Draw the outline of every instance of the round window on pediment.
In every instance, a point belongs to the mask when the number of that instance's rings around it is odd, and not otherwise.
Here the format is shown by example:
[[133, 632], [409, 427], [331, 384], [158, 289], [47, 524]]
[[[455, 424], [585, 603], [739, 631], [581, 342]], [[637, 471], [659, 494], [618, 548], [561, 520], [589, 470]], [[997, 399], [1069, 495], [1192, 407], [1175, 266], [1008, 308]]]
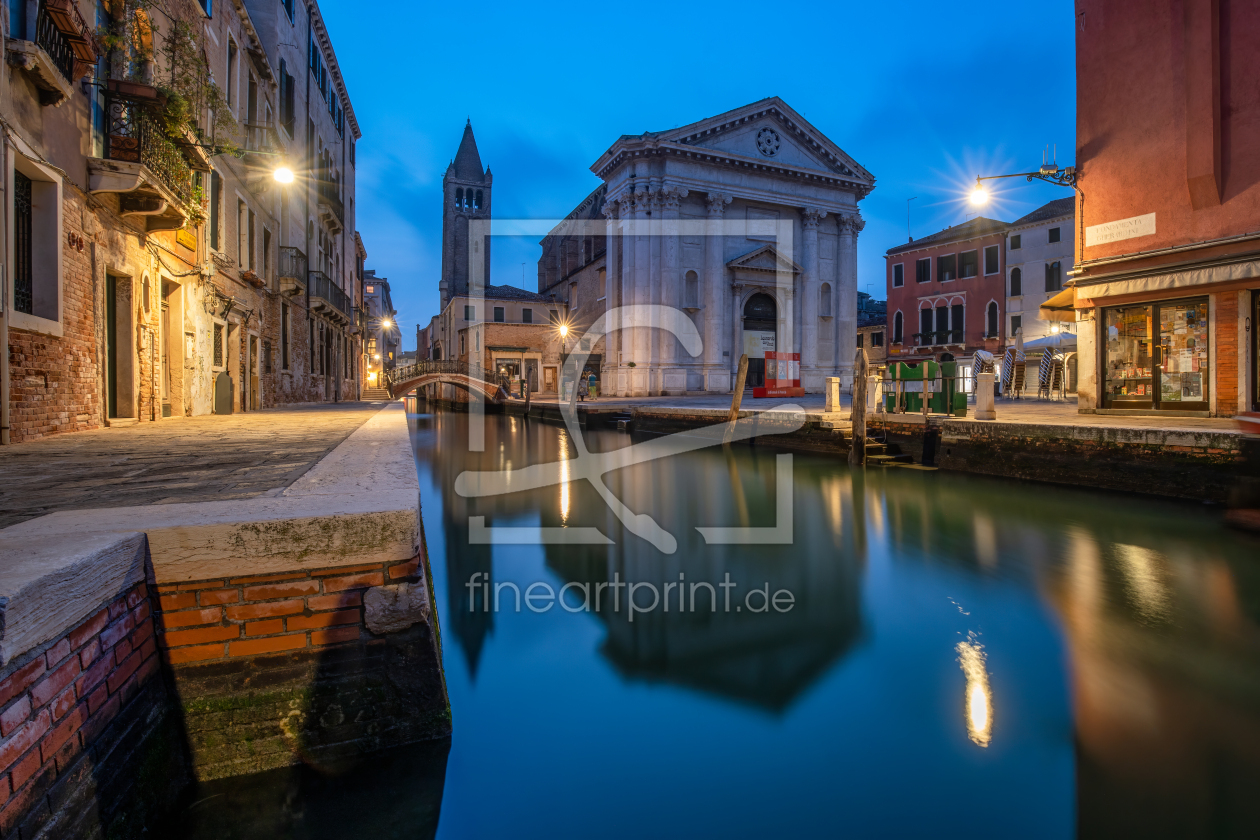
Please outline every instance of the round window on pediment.
[[774, 129], [766, 127], [760, 130], [756, 137], [756, 144], [759, 152], [768, 157], [775, 156], [779, 150], [781, 142], [779, 135]]

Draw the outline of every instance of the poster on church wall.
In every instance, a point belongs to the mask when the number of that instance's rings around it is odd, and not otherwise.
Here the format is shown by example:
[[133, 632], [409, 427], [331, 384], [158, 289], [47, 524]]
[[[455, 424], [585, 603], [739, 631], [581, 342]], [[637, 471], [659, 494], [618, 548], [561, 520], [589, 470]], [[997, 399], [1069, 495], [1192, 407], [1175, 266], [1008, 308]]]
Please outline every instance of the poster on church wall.
[[773, 352], [775, 348], [775, 333], [771, 331], [755, 331], [747, 330], [743, 332], [744, 340], [744, 347], [743, 352], [748, 355], [749, 359], [765, 359], [767, 351]]

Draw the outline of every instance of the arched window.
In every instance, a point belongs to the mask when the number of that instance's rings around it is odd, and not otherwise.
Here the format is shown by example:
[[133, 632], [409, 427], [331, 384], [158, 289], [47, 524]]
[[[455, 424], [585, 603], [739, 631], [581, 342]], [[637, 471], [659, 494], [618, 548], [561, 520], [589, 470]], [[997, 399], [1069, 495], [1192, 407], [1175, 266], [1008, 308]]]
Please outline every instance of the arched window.
[[895, 312], [893, 330], [893, 343], [898, 344], [903, 343], [903, 315], [901, 311]]
[[683, 304], [685, 308], [699, 308], [698, 273], [692, 269], [686, 272], [684, 283], [684, 289]]
[[475, 196], [475, 200], [474, 207], [479, 210], [482, 206], [483, 194], [481, 190], [477, 190]]
[[1022, 270], [1017, 267], [1012, 269], [1010, 283], [1010, 296], [1015, 297], [1022, 295]]
[[1045, 292], [1056, 292], [1061, 290], [1062, 286], [1062, 278], [1061, 263], [1057, 261], [1051, 263], [1047, 263], [1045, 267]]
[[832, 291], [830, 283], [823, 283], [821, 287], [820, 300], [820, 315], [823, 317], [830, 317], [833, 315], [832, 308]]
[[987, 330], [986, 337], [998, 337], [998, 307], [996, 302], [990, 302], [987, 311]]
[[464, 198], [464, 192], [463, 188], [457, 188], [455, 196], [455, 206], [458, 208], [462, 207]]

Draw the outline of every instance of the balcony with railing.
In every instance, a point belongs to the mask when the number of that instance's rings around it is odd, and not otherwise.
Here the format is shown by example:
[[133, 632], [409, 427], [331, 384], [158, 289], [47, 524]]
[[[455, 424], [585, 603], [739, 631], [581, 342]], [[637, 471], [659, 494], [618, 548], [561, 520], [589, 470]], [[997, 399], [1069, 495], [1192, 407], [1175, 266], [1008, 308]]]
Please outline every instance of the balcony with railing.
[[346, 293], [330, 278], [321, 271], [309, 271], [308, 275], [309, 279], [309, 297], [311, 310], [341, 322], [350, 323], [352, 315], [352, 306]]
[[344, 207], [339, 194], [339, 185], [334, 182], [322, 180], [318, 182], [317, 191], [318, 198], [317, 205], [321, 218], [335, 234], [344, 228]]
[[177, 143], [168, 136], [148, 102], [111, 94], [106, 98], [106, 124], [104, 157], [88, 159], [91, 193], [115, 193], [120, 195], [120, 216], [144, 217], [148, 231], [181, 229], [190, 214], [192, 197], [192, 176], [188, 162]]
[[282, 148], [278, 133], [273, 122], [256, 122], [244, 121], [242, 125], [244, 136], [244, 148], [247, 152], [270, 153], [280, 152]]
[[6, 44], [7, 60], [10, 65], [23, 69], [39, 91], [41, 105], [56, 105], [72, 96], [74, 82], [91, 71], [100, 51], [93, 29], [86, 24], [73, 0], [42, 0], [37, 7], [36, 17], [32, 28], [26, 14], [27, 3], [11, 4], [10, 37]]
[[306, 253], [295, 247], [283, 246], [279, 248], [279, 259], [277, 269], [281, 293], [290, 296], [296, 296], [304, 293], [307, 287], [308, 279], [308, 266]]

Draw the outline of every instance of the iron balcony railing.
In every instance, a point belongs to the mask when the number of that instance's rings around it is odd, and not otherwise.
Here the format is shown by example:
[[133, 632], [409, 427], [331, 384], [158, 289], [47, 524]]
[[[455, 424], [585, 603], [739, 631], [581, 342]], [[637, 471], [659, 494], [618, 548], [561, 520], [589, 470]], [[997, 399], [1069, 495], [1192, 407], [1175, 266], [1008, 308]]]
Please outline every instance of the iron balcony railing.
[[45, 3], [41, 2], [38, 9], [36, 25], [36, 44], [47, 53], [51, 60], [67, 81], [74, 83], [75, 53], [68, 38], [55, 23]]
[[192, 186], [191, 170], [179, 148], [166, 134], [156, 119], [144, 105], [120, 97], [110, 97], [107, 101], [108, 130], [106, 136], [105, 157], [110, 160], [139, 163], [148, 168], [161, 184], [185, 204], [190, 203]]
[[244, 150], [251, 152], [270, 152], [280, 150], [279, 138], [273, 122], [243, 122], [245, 138]]
[[308, 275], [310, 279], [308, 291], [312, 300], [317, 298], [325, 301], [348, 319], [351, 317], [352, 308], [348, 297], [343, 290], [321, 271], [310, 271]]
[[283, 246], [279, 248], [278, 276], [282, 278], [292, 278], [300, 280], [306, 280], [308, 273], [308, 266], [306, 254], [296, 247]]
[[344, 209], [343, 204], [338, 194], [338, 189], [335, 183], [327, 181], [320, 181], [318, 185], [318, 191], [319, 201], [329, 206], [338, 220], [344, 224]]

